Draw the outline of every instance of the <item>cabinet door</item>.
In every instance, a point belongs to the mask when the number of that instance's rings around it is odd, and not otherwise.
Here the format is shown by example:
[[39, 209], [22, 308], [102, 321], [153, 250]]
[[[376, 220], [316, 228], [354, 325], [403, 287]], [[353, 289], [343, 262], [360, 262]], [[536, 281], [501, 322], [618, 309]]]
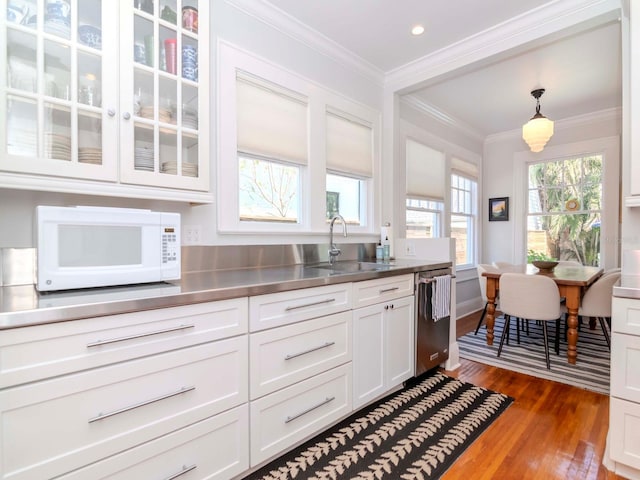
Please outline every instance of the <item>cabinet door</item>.
[[117, 61], [118, 29], [114, 3], [104, 0], [57, 3], [40, 0], [25, 0], [18, 2], [1, 2], [0, 33], [4, 47], [0, 48], [0, 110], [5, 121], [0, 129], [0, 170], [54, 176], [116, 181], [117, 176], [117, 121], [115, 114], [117, 91], [117, 69], [112, 67]]
[[384, 337], [384, 305], [378, 304], [353, 311], [353, 405], [355, 410], [385, 392], [384, 357], [385, 344]]
[[640, 405], [636, 403], [626, 401], [615, 398], [610, 398], [610, 454], [612, 459], [623, 464], [636, 469], [640, 469]]
[[210, 99], [208, 84], [208, 63], [209, 1], [185, 0], [177, 3], [158, 0], [136, 0], [120, 3], [120, 20], [121, 38], [120, 42], [121, 182], [126, 183], [183, 189], [208, 191], [209, 186], [208, 103]]
[[414, 368], [415, 343], [414, 338], [415, 325], [414, 312], [414, 297], [412, 296], [388, 302], [385, 306], [384, 316], [385, 340], [385, 383], [388, 390], [400, 384], [407, 379], [413, 376]]
[[611, 396], [629, 400], [640, 404], [640, 371], [637, 366], [640, 364], [640, 337], [631, 335], [622, 334], [614, 332], [612, 336], [611, 361]]

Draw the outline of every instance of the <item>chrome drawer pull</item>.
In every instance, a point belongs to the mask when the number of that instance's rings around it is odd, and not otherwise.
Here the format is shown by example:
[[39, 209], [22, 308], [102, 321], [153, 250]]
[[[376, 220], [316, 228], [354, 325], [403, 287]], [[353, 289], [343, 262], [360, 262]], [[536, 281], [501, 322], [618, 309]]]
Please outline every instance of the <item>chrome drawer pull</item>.
[[122, 337], [115, 338], [104, 340], [100, 340], [87, 344], [87, 348], [129, 340], [165, 333], [182, 330], [193, 328], [196, 326], [193, 324], [186, 325], [182, 325], [154, 331], [143, 333]]
[[285, 308], [285, 311], [289, 311], [297, 309], [303, 308], [320, 305], [333, 302], [335, 301], [335, 298], [328, 298], [330, 299], [323, 300], [316, 302], [295, 306], [290, 306]]
[[126, 407], [104, 414], [101, 413], [95, 417], [89, 419], [87, 423], [92, 423], [113, 416], [144, 406], [175, 396], [194, 390], [195, 390], [196, 386], [191, 386], [189, 387], [183, 387], [179, 390], [175, 392], [170, 393], [151, 399], [141, 402], [137, 404]]
[[185, 465], [183, 465], [183, 469], [179, 472], [168, 477], [167, 476], [165, 480], [173, 480], [197, 468], [197, 464], [194, 464], [188, 467]]
[[390, 288], [385, 289], [381, 289], [379, 292], [380, 294], [389, 292], [397, 290], [399, 290], [400, 287], [396, 287], [398, 286]]
[[294, 354], [290, 354], [285, 356], [284, 360], [288, 360], [310, 353], [336, 344], [333, 340], [332, 342], [326, 342], [322, 345], [320, 346], [314, 347], [305, 351]]
[[290, 416], [285, 419], [285, 424], [290, 422], [324, 405], [329, 403], [335, 399], [335, 396], [331, 397], [328, 397], [323, 401], [314, 406], [311, 407], [293, 416]]

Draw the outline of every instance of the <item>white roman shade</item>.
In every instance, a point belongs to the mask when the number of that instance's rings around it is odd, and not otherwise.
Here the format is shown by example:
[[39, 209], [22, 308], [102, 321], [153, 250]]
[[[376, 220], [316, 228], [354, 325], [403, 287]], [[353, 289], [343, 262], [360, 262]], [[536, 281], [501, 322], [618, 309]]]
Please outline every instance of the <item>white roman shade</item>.
[[308, 151], [307, 102], [304, 97], [253, 78], [246, 77], [239, 73], [236, 83], [237, 117], [237, 148], [239, 152], [270, 158], [284, 160], [301, 165], [307, 165]]
[[454, 157], [453, 156], [451, 163], [451, 168], [454, 172], [473, 179], [478, 179], [478, 168], [476, 164]]
[[370, 126], [346, 118], [328, 111], [326, 117], [326, 168], [331, 171], [365, 177], [373, 177], [373, 132]]
[[408, 138], [406, 141], [406, 179], [407, 196], [424, 199], [432, 200], [443, 201], [445, 196], [445, 154], [441, 152]]

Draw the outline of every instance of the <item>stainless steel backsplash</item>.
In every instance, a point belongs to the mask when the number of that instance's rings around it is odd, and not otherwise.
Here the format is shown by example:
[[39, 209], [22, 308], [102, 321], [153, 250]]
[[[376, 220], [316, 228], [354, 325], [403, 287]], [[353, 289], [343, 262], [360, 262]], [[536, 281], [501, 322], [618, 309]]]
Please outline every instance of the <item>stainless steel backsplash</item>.
[[[279, 266], [301, 264], [310, 264], [328, 261], [329, 244], [288, 244], [284, 245], [249, 245], [227, 246], [183, 246], [181, 251], [182, 257], [182, 273], [202, 271]], [[0, 253], [0, 286], [27, 285], [36, 283], [36, 248], [1, 248]], [[363, 260], [375, 258], [375, 242], [365, 244], [338, 244], [342, 252], [337, 260]]]

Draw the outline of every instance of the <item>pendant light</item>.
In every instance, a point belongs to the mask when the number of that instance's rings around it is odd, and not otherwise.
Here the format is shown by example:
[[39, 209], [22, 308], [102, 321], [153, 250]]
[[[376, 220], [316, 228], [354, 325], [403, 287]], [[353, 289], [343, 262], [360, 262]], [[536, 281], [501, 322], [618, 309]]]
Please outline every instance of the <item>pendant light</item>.
[[532, 152], [540, 152], [554, 133], [554, 122], [543, 116], [540, 112], [540, 98], [545, 91], [545, 89], [538, 89], [531, 91], [531, 95], [536, 99], [536, 113], [522, 128], [522, 135]]

